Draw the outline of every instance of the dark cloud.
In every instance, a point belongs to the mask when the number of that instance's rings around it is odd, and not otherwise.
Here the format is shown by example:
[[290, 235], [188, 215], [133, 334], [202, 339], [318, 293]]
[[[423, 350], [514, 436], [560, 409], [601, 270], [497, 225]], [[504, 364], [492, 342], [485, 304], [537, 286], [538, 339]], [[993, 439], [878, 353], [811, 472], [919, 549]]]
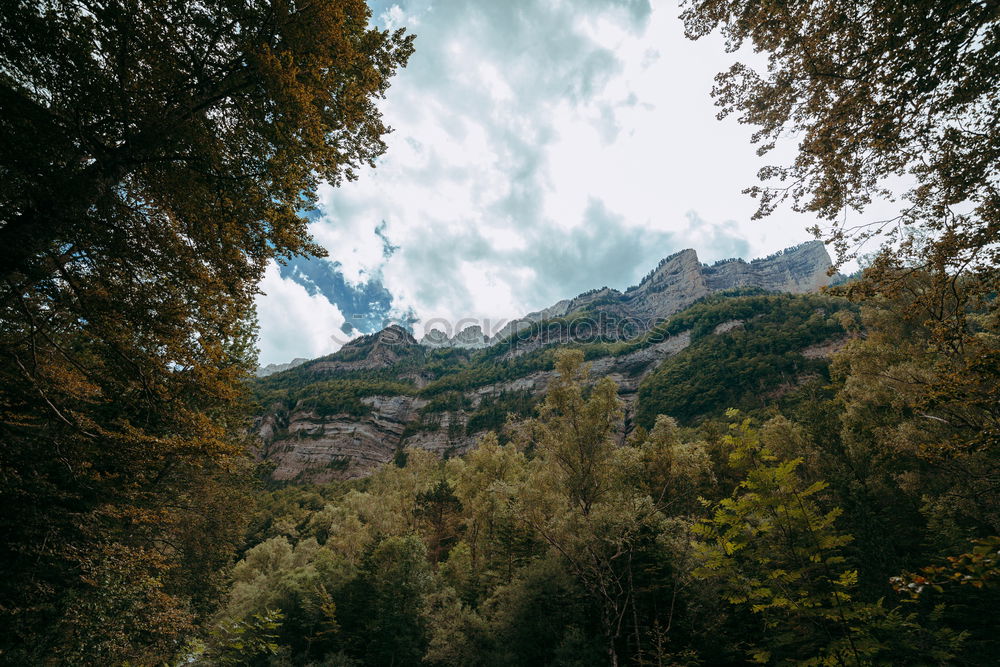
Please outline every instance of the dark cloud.
[[674, 233], [628, 226], [623, 217], [608, 210], [601, 200], [593, 198], [586, 209], [582, 223], [566, 232], [554, 227], [539, 228], [530, 235], [527, 263], [536, 268], [538, 278], [534, 301], [554, 301], [598, 287], [607, 286], [623, 289], [634, 282], [662, 257], [676, 251], [677, 239]]
[[[551, 224], [521, 228], [525, 245], [512, 249], [497, 249], [478, 227], [471, 226], [461, 234], [451, 236], [448, 244], [440, 244], [434, 234], [429, 234], [403, 249], [411, 266], [438, 267], [426, 272], [415, 272], [412, 277], [418, 299], [432, 308], [450, 303], [458, 312], [481, 312], [486, 308], [464, 282], [451, 280], [449, 268], [458, 260], [477, 263], [496, 273], [496, 279], [513, 284], [526, 301], [540, 308], [591, 289], [604, 286], [622, 289], [634, 284], [661, 259], [681, 249], [694, 247], [703, 261], [747, 256], [749, 245], [732, 221], [716, 224], [705, 221], [694, 212], [688, 214], [688, 226], [673, 232], [629, 225], [624, 217], [609, 210], [601, 199], [592, 198], [580, 224], [567, 229]], [[517, 277], [517, 268], [531, 268], [530, 279]]]
[[715, 261], [720, 259], [739, 258], [749, 259], [750, 245], [748, 241], [740, 235], [738, 223], [733, 220], [728, 220], [721, 223], [711, 223], [704, 220], [694, 211], [689, 211], [686, 215], [688, 222], [687, 233], [693, 239], [697, 239], [698, 243], [696, 248], [702, 261]]

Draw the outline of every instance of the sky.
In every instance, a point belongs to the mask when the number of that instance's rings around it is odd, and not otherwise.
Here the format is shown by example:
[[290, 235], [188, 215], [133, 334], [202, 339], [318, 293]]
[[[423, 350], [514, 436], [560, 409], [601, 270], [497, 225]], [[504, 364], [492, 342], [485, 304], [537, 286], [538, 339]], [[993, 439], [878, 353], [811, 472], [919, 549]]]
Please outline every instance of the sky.
[[405, 323], [418, 338], [430, 327], [454, 334], [457, 323], [481, 323], [488, 331], [524, 314], [603, 285], [623, 289], [636, 283], [664, 256], [693, 247], [704, 263], [731, 257], [759, 257], [809, 239], [815, 219], [783, 208], [763, 221], [751, 221], [756, 202], [740, 191], [756, 182], [756, 172], [764, 164], [789, 161], [794, 147], [788, 144], [762, 159], [750, 141], [752, 130], [731, 117], [719, 121], [711, 94], [714, 75], [738, 60], [762, 63], [754, 53], [726, 53], [721, 37], [686, 40], [676, 3], [668, 0], [379, 0], [371, 2], [374, 25], [389, 29], [403, 27], [417, 36], [410, 64], [398, 73], [380, 107], [393, 132], [376, 167], [338, 188], [323, 185], [309, 231], [330, 254], [327, 259], [303, 259], [267, 269], [258, 300], [261, 365], [330, 354], [352, 337], [377, 330], [390, 321]]

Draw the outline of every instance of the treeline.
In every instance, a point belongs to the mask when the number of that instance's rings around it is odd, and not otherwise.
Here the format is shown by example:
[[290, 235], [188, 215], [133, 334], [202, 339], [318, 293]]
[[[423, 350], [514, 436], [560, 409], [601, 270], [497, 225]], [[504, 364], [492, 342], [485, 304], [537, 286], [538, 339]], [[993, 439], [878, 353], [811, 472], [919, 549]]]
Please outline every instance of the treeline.
[[[624, 413], [613, 381], [587, 379], [582, 350], [563, 350], [545, 400], [531, 418], [521, 419], [488, 436], [468, 456], [441, 461], [425, 451], [412, 451], [366, 480], [280, 490], [265, 496], [212, 633], [191, 644], [182, 656], [186, 664], [315, 665], [415, 664], [462, 665], [969, 664], [990, 664], [999, 648], [994, 615], [1000, 578], [1000, 491], [996, 482], [996, 387], [1000, 385], [996, 317], [970, 312], [962, 351], [939, 348], [920, 301], [902, 293], [844, 317], [836, 326], [859, 332], [837, 356], [826, 389], [781, 415], [775, 404], [705, 419], [688, 428], [661, 414], [648, 428], [637, 427], [622, 447], [614, 438]], [[830, 316], [791, 306], [784, 314], [809, 336]]]

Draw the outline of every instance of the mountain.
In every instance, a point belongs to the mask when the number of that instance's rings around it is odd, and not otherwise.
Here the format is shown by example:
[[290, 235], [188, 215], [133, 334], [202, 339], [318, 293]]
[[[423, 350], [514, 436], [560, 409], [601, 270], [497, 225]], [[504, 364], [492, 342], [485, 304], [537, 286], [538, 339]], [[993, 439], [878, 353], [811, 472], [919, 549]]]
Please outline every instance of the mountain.
[[529, 416], [550, 382], [556, 350], [568, 344], [584, 350], [593, 378], [608, 376], [617, 382], [627, 410], [622, 438], [637, 425], [649, 426], [656, 413], [667, 413], [686, 423], [732, 406], [754, 407], [763, 399], [794, 393], [796, 386], [825, 377], [828, 356], [847, 340], [836, 313], [851, 306], [839, 298], [811, 293], [828, 282], [829, 257], [821, 244], [808, 243], [757, 261], [728, 260], [709, 266], [701, 263], [692, 249], [665, 258], [640, 284], [623, 292], [602, 287], [520, 319], [490, 339], [476, 326], [449, 340], [441, 334], [418, 343], [406, 329], [395, 325], [349, 342], [339, 352], [254, 381], [254, 392], [260, 408], [257, 426], [261, 439], [260, 458], [273, 464], [272, 479], [279, 482], [316, 482], [364, 476], [411, 446], [446, 456], [460, 454], [474, 447], [483, 431], [501, 428], [508, 415]]
[[307, 358], [296, 358], [289, 362], [280, 364], [270, 364], [257, 368], [255, 373], [256, 377], [264, 377], [293, 368], [309, 361]]
[[667, 257], [636, 286], [628, 288], [624, 293], [608, 287], [590, 291], [571, 299], [563, 300], [541, 311], [530, 313], [522, 318], [508, 323], [492, 337], [485, 334], [477, 324], [458, 332], [451, 338], [439, 330], [431, 330], [421, 339], [420, 344], [438, 348], [450, 347], [481, 348], [500, 342], [538, 322], [567, 316], [598, 304], [609, 306], [613, 304], [615, 316], [632, 322], [634, 334], [646, 331], [658, 321], [679, 311], [711, 293], [741, 288], [757, 288], [769, 291], [797, 294], [816, 291], [832, 282], [828, 272], [832, 264], [824, 244], [819, 241], [811, 241], [784, 250], [768, 257], [747, 261], [736, 258], [717, 262], [711, 265], [701, 263], [694, 249], [686, 249]]

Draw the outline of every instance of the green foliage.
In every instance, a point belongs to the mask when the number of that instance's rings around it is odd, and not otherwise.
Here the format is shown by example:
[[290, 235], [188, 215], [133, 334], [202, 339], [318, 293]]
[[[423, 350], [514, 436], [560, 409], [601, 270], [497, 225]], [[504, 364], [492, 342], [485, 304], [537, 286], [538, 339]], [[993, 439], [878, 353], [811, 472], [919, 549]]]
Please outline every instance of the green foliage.
[[200, 655], [196, 655], [190, 664], [199, 665], [249, 665], [257, 663], [263, 657], [277, 654], [279, 648], [277, 631], [281, 626], [283, 616], [280, 611], [267, 611], [263, 613], [256, 613], [246, 620], [224, 622], [212, 630], [207, 647]]
[[[926, 350], [918, 329], [901, 331], [866, 312], [867, 336], [850, 343], [837, 362], [837, 375], [819, 385], [806, 383], [790, 404], [799, 422], [777, 414], [762, 424], [731, 412], [726, 420], [701, 420], [693, 429], [659, 414], [649, 430], [639, 426], [625, 438], [618, 389], [607, 379], [592, 384], [581, 349], [553, 350], [557, 374], [536, 411], [527, 392], [484, 399], [476, 412], [499, 426], [500, 414], [531, 407], [536, 416], [504, 425], [504, 441], [494, 429], [465, 457], [440, 460], [424, 450], [402, 449], [398, 466], [384, 466], [367, 479], [271, 493], [247, 549], [233, 573], [234, 585], [219, 621], [252, 622], [254, 615], [278, 608], [286, 615], [276, 640], [282, 660], [302, 664], [982, 664], [994, 647], [990, 626], [995, 568], [986, 527], [972, 551], [957, 536], [973, 530], [958, 519], [975, 508], [952, 502], [953, 514], [943, 513], [943, 500], [957, 482], [939, 470], [912, 477], [920, 469], [907, 459], [914, 412], [898, 407], [908, 396], [861, 380], [901, 361], [895, 351], [904, 340]], [[697, 345], [707, 345], [724, 337], [712, 332], [735, 312], [769, 325], [761, 330], [797, 338], [796, 345], [858, 329], [853, 312], [837, 300], [753, 295], [698, 304], [699, 318], [684, 319], [685, 330], [698, 329]], [[933, 582], [906, 605], [889, 587], [889, 572], [908, 582]], [[468, 408], [459, 393], [436, 393], [427, 417]], [[904, 579], [933, 556], [968, 552]], [[769, 327], [775, 310], [792, 321], [786, 329]], [[926, 508], [906, 485], [918, 485]], [[876, 444], [891, 434], [896, 448]]]
[[483, 397], [478, 407], [469, 416], [466, 426], [466, 433], [470, 435], [487, 430], [499, 432], [509, 417], [522, 418], [530, 416], [534, 410], [537, 402], [531, 391], [504, 391], [496, 396], [487, 396]]
[[941, 594], [946, 585], [971, 586], [975, 588], [996, 587], [1000, 582], [1000, 537], [992, 536], [974, 540], [972, 548], [965, 553], [947, 557], [947, 565], [937, 565], [924, 567], [919, 574], [907, 574], [893, 579], [893, 585], [899, 591], [917, 598], [928, 586]]
[[387, 396], [412, 394], [415, 390], [412, 385], [399, 382], [360, 380], [323, 380], [299, 388], [288, 390], [273, 389], [269, 390], [258, 390], [255, 401], [261, 406], [282, 405], [285, 410], [299, 409], [313, 410], [322, 417], [336, 414], [346, 414], [354, 416], [361, 416], [370, 412], [371, 408], [362, 401], [363, 398], [380, 395]]
[[421, 414], [449, 411], [457, 411], [467, 409], [471, 406], [471, 400], [462, 393], [455, 391], [451, 391], [434, 396], [421, 410]]
[[498, 588], [484, 606], [490, 635], [493, 640], [493, 652], [485, 656], [482, 664], [502, 666], [572, 664], [605, 664], [606, 658], [592, 604], [574, 577], [570, 576], [558, 558], [546, 558], [530, 564], [519, 571], [513, 581]]
[[[665, 361], [644, 380], [640, 388], [637, 421], [644, 426], [650, 427], [658, 414], [669, 414], [687, 425], [701, 417], [720, 413], [728, 407], [751, 409], [763, 407], [768, 400], [810, 376], [826, 376], [827, 361], [820, 359], [806, 359], [800, 352], [807, 347], [847, 335], [836, 315], [849, 307], [845, 301], [822, 296], [776, 295], [738, 298], [704, 305], [685, 314], [685, 324], [690, 326], [692, 341], [691, 346]], [[737, 319], [742, 321], [739, 326], [723, 334], [712, 333], [718, 324]]]
[[693, 572], [696, 577], [717, 579], [726, 600], [763, 616], [766, 633], [760, 645], [749, 648], [753, 661], [799, 661], [819, 655], [836, 663], [861, 661], [847, 617], [854, 614], [850, 607], [858, 573], [845, 568], [840, 549], [852, 539], [834, 529], [839, 509], [821, 510], [815, 499], [827, 486], [822, 482], [805, 483], [797, 473], [802, 459], [779, 460], [767, 446], [747, 418], [732, 425], [733, 433], [724, 440], [732, 449], [730, 463], [747, 472], [734, 497], [718, 501], [712, 518], [695, 527], [699, 540], [697, 549], [702, 564]]
[[185, 3], [144, 0], [88, 2], [14, 0], [0, 3], [0, 408], [0, 534], [0, 562], [0, 661], [11, 664], [160, 664], [172, 656], [179, 635], [203, 624], [217, 604], [222, 572], [241, 538], [253, 470], [245, 381], [256, 363], [254, 299], [266, 268], [273, 259], [323, 250], [308, 237], [306, 212], [314, 206], [320, 181], [338, 184], [373, 164], [386, 147], [378, 101], [412, 52], [412, 37], [371, 27], [371, 11], [363, 0], [313, 3], [254, 3], [226, 0]]
[[342, 627], [347, 638], [346, 647], [348, 653], [363, 658], [365, 665], [418, 664], [426, 649], [427, 637], [421, 614], [424, 597], [431, 589], [433, 582], [424, 544], [415, 536], [387, 538], [363, 559], [359, 576], [345, 587], [341, 607], [343, 616]]
[[[946, 628], [934, 631], [921, 626], [913, 616], [904, 617], [897, 611], [884, 609], [881, 600], [872, 604], [855, 599], [858, 573], [849, 567], [841, 552], [852, 538], [836, 529], [840, 509], [821, 509], [821, 497], [827, 486], [823, 481], [806, 482], [798, 473], [802, 459], [785, 460], [775, 455], [766, 438], [767, 431], [759, 431], [747, 418], [732, 424], [732, 435], [727, 437], [732, 465], [747, 472], [733, 497], [718, 501], [712, 518], [696, 526], [700, 564], [692, 573], [699, 578], [716, 580], [725, 599], [763, 618], [763, 632], [759, 640], [748, 640], [747, 652], [752, 661], [819, 665], [864, 664], [903, 660], [906, 655], [939, 663], [954, 658], [964, 638]], [[922, 646], [919, 652], [913, 650], [914, 643]]]
[[339, 379], [359, 380], [394, 381], [401, 376], [414, 371], [433, 379], [452, 372], [468, 362], [471, 351], [458, 348], [435, 349], [417, 345], [409, 345], [399, 342], [391, 346], [397, 361], [385, 368], [340, 369], [334, 372], [322, 369], [325, 362], [345, 362], [356, 361], [366, 358], [374, 346], [373, 342], [366, 343], [353, 342], [334, 354], [319, 358], [287, 370], [254, 380], [254, 385], [264, 391], [294, 389], [335, 377]]

